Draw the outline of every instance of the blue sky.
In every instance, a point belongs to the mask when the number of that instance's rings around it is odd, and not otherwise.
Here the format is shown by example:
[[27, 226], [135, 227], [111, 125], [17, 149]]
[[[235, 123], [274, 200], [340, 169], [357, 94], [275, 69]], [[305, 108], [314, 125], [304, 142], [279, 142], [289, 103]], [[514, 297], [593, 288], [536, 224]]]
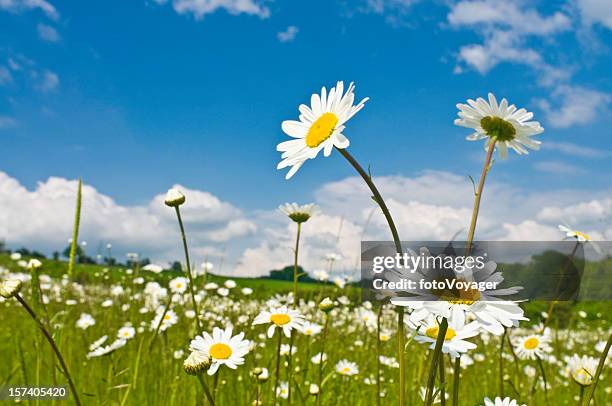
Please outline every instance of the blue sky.
[[401, 0], [325, 1], [185, 0], [113, 2], [37, 1], [3, 0], [0, 9], [0, 170], [30, 190], [51, 176], [70, 179], [82, 176], [86, 183], [123, 206], [142, 205], [174, 183], [208, 192], [244, 211], [267, 210], [286, 200], [313, 200], [322, 185], [354, 175], [338, 154], [307, 163], [289, 183], [275, 167], [280, 157], [274, 146], [286, 138], [279, 127], [282, 120], [297, 118], [297, 105], [308, 101], [311, 93], [338, 80], [356, 81], [356, 96], [372, 98], [349, 125], [345, 133], [351, 140], [350, 152], [378, 176], [418, 177], [425, 170], [445, 171], [462, 177], [479, 174], [483, 153], [481, 145], [463, 140], [468, 131], [453, 125], [457, 103], [492, 92], [532, 111], [545, 128], [543, 150], [526, 157], [511, 156], [495, 174], [496, 180], [525, 190], [554, 191], [577, 188], [595, 193], [610, 189], [612, 103], [612, 6], [593, 0], [549, 1], [429, 1]]

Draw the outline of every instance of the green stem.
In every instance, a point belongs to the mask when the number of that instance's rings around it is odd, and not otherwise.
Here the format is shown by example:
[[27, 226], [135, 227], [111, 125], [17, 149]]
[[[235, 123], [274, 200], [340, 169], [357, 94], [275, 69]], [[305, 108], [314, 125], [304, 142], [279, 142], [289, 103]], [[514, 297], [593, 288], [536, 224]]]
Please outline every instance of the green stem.
[[445, 406], [446, 405], [445, 392], [445, 379], [444, 360], [444, 356], [440, 357], [439, 367], [439, 371], [440, 393], [440, 398], [441, 406]]
[[82, 180], [83, 179], [79, 178], [78, 183], [77, 195], [77, 199], [75, 213], [75, 218], [73, 227], [73, 231], [71, 244], [69, 257], [68, 272], [69, 277], [72, 279], [74, 270], [75, 259], [76, 255], [76, 251], [78, 243], [78, 239], [80, 220], [81, 207], [82, 195]]
[[609, 337], [603, 352], [602, 353], [591, 387], [588, 393], [585, 401], [584, 406], [588, 406], [593, 398], [596, 387], [599, 381], [600, 377], [605, 365], [608, 353], [612, 344], [612, 333]]
[[399, 379], [399, 404], [404, 406], [405, 402], [405, 363], [404, 350], [405, 344], [404, 321], [403, 322], [404, 314], [404, 307], [398, 305], [397, 310], [398, 317], [397, 321], [398, 331], [397, 343], [398, 347], [397, 349], [398, 353], [399, 371], [400, 374]]
[[381, 328], [381, 319], [384, 306], [384, 303], [381, 303], [378, 311], [377, 320], [376, 353], [376, 362], [377, 368], [376, 372], [377, 380], [377, 390], [376, 394], [377, 406], [381, 406], [381, 399], [380, 394], [382, 389], [381, 386], [381, 365], [380, 361], [381, 349], [381, 342], [380, 338]]
[[78, 395], [77, 389], [74, 384], [67, 366], [55, 342], [52, 337], [43, 324], [38, 318], [34, 312], [20, 295], [16, 293], [15, 297], [20, 303], [28, 313], [31, 317], [37, 324], [39, 328], [49, 343], [56, 355], [59, 361], [62, 368], [64, 374], [67, 380], [75, 399], [75, 403], [79, 406], [81, 405]]
[[453, 406], [458, 406], [459, 402], [459, 392], [460, 370], [461, 372], [460, 363], [460, 357], [456, 357], [458, 358], [455, 358], [454, 366], [454, 370], [453, 377], [454, 375], [453, 390]]
[[195, 297], [195, 292], [194, 281], [191, 270], [191, 263], [190, 261], [187, 243], [186, 236], [180, 212], [179, 206], [175, 206], [175, 210], [177, 215], [179, 225], [182, 238], [186, 263], [188, 277], [189, 279], [189, 287], [192, 301], [192, 305], [196, 314], [196, 327], [200, 334], [203, 330], [200, 319], [200, 314], [197, 303]]
[[542, 361], [540, 357], [536, 355], [537, 362], [541, 372], [544, 383], [544, 388], [546, 404], [549, 405], [548, 392], [548, 387], [547, 380], [544, 368]]
[[440, 359], [441, 355], [442, 348], [444, 340], [448, 327], [448, 322], [446, 318], [442, 318], [439, 328], [430, 366], [425, 399], [425, 405], [429, 406], [433, 404], [433, 391], [437, 369], [438, 363]]
[[301, 224], [299, 221], [297, 224], [297, 231], [296, 242], [294, 252], [293, 289], [293, 305], [294, 309], [297, 308], [298, 302], [298, 280], [299, 276], [298, 271], [298, 259], [299, 247], [301, 228]]
[[486, 157], [477, 189], [475, 193], [474, 200], [473, 211], [471, 219], [470, 227], [468, 232], [467, 243], [467, 250], [469, 251], [473, 242], [479, 211], [481, 199], [483, 191], [486, 178], [491, 166], [492, 157], [495, 147], [495, 141], [491, 141], [487, 151]]
[[326, 313], [325, 320], [322, 333], [322, 343], [319, 362], [319, 369], [318, 382], [319, 392], [317, 396], [317, 405], [320, 406], [323, 390], [323, 362], [324, 364], [323, 358], [325, 349], [325, 345], [327, 334], [328, 322], [329, 318]]
[[211, 406], [214, 406], [215, 404], [213, 397], [209, 389], [204, 380], [203, 376], [199, 373], [197, 376], [200, 383], [204, 391], [206, 397], [208, 401]]
[[273, 396], [274, 398], [274, 403], [272, 404], [276, 405], [277, 403], [277, 393], [279, 381], [280, 369], [280, 363], [281, 355], [280, 355], [282, 336], [282, 330], [280, 330], [276, 333], [278, 333], [278, 339], [276, 355], [275, 376]]
[[507, 332], [505, 327], [504, 326], [504, 331], [502, 336], [501, 339], [499, 353], [499, 393], [501, 398], [504, 398], [504, 378], [503, 367], [504, 369], [503, 360], [503, 352], [506, 334]]

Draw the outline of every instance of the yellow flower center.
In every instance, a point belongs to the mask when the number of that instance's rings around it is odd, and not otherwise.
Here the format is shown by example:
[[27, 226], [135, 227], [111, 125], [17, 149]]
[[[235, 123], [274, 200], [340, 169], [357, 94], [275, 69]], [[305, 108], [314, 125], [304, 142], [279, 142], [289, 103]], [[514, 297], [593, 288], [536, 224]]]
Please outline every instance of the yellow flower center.
[[346, 374], [350, 373], [350, 368], [346, 367], [342, 368], [341, 372], [342, 374]]
[[278, 326], [282, 326], [290, 322], [291, 319], [289, 315], [285, 314], [272, 314], [270, 317], [270, 321], [277, 325]]
[[333, 113], [328, 112], [321, 115], [311, 126], [305, 138], [306, 145], [311, 148], [314, 148], [318, 146], [330, 137], [339, 121], [338, 117]]
[[168, 314], [167, 313], [164, 317], [164, 321], [167, 321], [171, 319], [171, 316]]
[[230, 346], [226, 344], [222, 343], [214, 343], [209, 349], [209, 354], [212, 358], [217, 359], [228, 359], [232, 354], [232, 350]]
[[533, 350], [538, 347], [539, 343], [539, 342], [538, 338], [534, 337], [531, 337], [526, 340], [525, 341], [523, 345], [525, 349], [529, 350]]
[[183, 286], [182, 285], [181, 283], [177, 283], [176, 286], [177, 289], [179, 289]]
[[580, 368], [573, 373], [573, 377], [575, 381], [582, 385], [586, 386], [591, 384], [592, 382], [592, 375], [584, 368]]
[[575, 231], [575, 233], [577, 237], [581, 237], [587, 241], [589, 241], [591, 240], [590, 236], [584, 233], [577, 231]]
[[[426, 332], [425, 332], [427, 336], [433, 339], [437, 339], [439, 332], [439, 326], [434, 326], [436, 327], [431, 327], [427, 328]], [[444, 340], [446, 341], [450, 340], [456, 336], [456, 333], [452, 328], [448, 327], [447, 331], [446, 331]]]

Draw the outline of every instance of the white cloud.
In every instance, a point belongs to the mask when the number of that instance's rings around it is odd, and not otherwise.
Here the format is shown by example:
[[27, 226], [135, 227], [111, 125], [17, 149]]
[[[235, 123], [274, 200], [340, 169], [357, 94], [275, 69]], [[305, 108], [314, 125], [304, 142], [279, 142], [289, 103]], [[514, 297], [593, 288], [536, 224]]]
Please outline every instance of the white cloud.
[[49, 92], [55, 90], [59, 85], [59, 78], [57, 74], [49, 70], [45, 70], [42, 75], [40, 82], [38, 86], [38, 89], [43, 92]]
[[[242, 14], [255, 15], [261, 18], [267, 18], [270, 13], [269, 9], [264, 5], [264, 1], [252, 0], [172, 0], [174, 10], [179, 14], [192, 14], [197, 20], [201, 19], [207, 14], [212, 14], [221, 8], [230, 14], [235, 15]], [[168, 2], [165, 0], [155, 0], [158, 4], [162, 4]]]
[[561, 240], [558, 228], [556, 226], [540, 224], [532, 220], [528, 220], [517, 224], [504, 223], [502, 226], [505, 231], [504, 240], [511, 241], [552, 241]]
[[[164, 205], [164, 193], [153, 197], [147, 205], [131, 206], [120, 205], [110, 197], [99, 192], [89, 185], [83, 185], [83, 194], [80, 240], [88, 241], [92, 250], [99, 241], [112, 242], [115, 253], [139, 252], [158, 260], [172, 260], [181, 258], [180, 238], [174, 210]], [[0, 205], [3, 209], [0, 213], [0, 237], [12, 246], [25, 246], [45, 251], [62, 250], [71, 234], [74, 212], [77, 181], [54, 177], [38, 184], [34, 190], [28, 190], [15, 179], [0, 171]], [[188, 235], [189, 243], [195, 252], [205, 252], [204, 247], [247, 236], [255, 231], [255, 225], [244, 217], [241, 210], [209, 193], [173, 185], [185, 193], [187, 200], [181, 210]]]
[[0, 86], [10, 84], [13, 80], [12, 75], [10, 71], [4, 66], [0, 66]]
[[56, 30], [56, 29], [51, 26], [45, 24], [39, 23], [37, 26], [37, 30], [40, 38], [45, 41], [52, 42], [57, 42], [60, 40], [60, 36]]
[[598, 23], [612, 30], [612, 2], [608, 0], [577, 0], [576, 3], [580, 11], [583, 20], [586, 25], [590, 25]]
[[7, 116], [0, 115], [0, 129], [2, 129], [14, 127], [17, 125], [17, 121], [14, 118]]
[[563, 207], [559, 206], [553, 206], [542, 208], [537, 215], [537, 219], [543, 221], [556, 221], [561, 222], [565, 221], [572, 225], [578, 226], [585, 223], [596, 223], [608, 219], [612, 213], [612, 198], [605, 198], [603, 199], [595, 199], [588, 201], [575, 204], [571, 204]]
[[565, 142], [560, 142], [548, 141], [541, 145], [543, 149], [553, 150], [572, 156], [587, 158], [599, 158], [611, 155], [611, 152], [605, 150], [592, 148], [581, 145]]
[[547, 100], [537, 100], [539, 107], [545, 112], [547, 120], [547, 124], [553, 127], [564, 128], [579, 124], [585, 124], [591, 122], [600, 114], [608, 110], [608, 106], [612, 99], [611, 95], [603, 92], [578, 86], [561, 85], [553, 91], [552, 98], [556, 103], [552, 104]]
[[536, 169], [541, 171], [559, 175], [577, 175], [587, 173], [584, 169], [575, 165], [564, 162], [558, 161], [540, 161], [533, 165]]
[[54, 6], [49, 2], [45, 0], [0, 0], [0, 9], [6, 10], [10, 12], [16, 13], [20, 13], [24, 11], [35, 10], [37, 9], [42, 11], [50, 18], [55, 20], [59, 18], [59, 14]]
[[296, 26], [290, 25], [292, 26], [288, 26], [286, 30], [277, 33], [277, 37], [280, 42], [290, 42], [294, 40], [299, 30]]

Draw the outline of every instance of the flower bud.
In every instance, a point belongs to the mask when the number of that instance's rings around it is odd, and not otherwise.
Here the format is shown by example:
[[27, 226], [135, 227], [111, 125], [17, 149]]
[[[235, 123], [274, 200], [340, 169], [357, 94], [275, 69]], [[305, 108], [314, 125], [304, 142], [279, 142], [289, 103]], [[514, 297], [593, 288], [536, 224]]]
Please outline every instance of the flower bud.
[[319, 304], [319, 309], [322, 311], [327, 313], [331, 311], [334, 307], [335, 306], [333, 301], [328, 297], [325, 297]]
[[164, 203], [168, 206], [171, 207], [177, 207], [181, 205], [185, 202], [185, 197], [178, 189], [172, 188], [170, 189], [169, 189], [166, 195]]
[[14, 279], [16, 280], [6, 280], [0, 283], [0, 296], [9, 299], [16, 295], [20, 290], [22, 286], [22, 281]]
[[211, 357], [204, 353], [200, 351], [192, 351], [185, 361], [183, 366], [186, 373], [190, 375], [198, 375], [209, 367], [211, 363]]
[[31, 270], [36, 269], [42, 267], [42, 263], [40, 260], [33, 258], [32, 260], [31, 258], [27, 265], [27, 268]]
[[319, 387], [317, 384], [311, 383], [309, 387], [309, 392], [310, 394], [315, 396], [319, 394]]

